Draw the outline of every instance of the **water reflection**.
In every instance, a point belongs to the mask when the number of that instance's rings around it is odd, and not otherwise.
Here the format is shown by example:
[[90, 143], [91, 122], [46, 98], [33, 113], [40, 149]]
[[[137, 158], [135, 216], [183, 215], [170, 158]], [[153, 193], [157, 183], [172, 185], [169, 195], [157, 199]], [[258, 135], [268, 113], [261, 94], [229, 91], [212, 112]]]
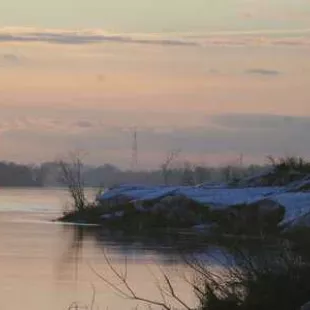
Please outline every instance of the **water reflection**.
[[[148, 265], [150, 264], [171, 267], [183, 266], [185, 261], [189, 257], [195, 257], [206, 264], [216, 266], [233, 265], [246, 251], [247, 255], [255, 255], [255, 253], [263, 251], [263, 247], [259, 246], [256, 242], [251, 242], [245, 245], [230, 241], [222, 242], [208, 238], [187, 233], [172, 233], [158, 232], [154, 234], [133, 235], [131, 236], [121, 231], [111, 231], [98, 227], [94, 227], [75, 225], [64, 225], [61, 238], [65, 241], [65, 248], [62, 253], [60, 261], [59, 271], [60, 277], [68, 276], [72, 279], [78, 280], [79, 266], [85, 264], [100, 264], [104, 263], [106, 254], [114, 264], [123, 264], [125, 259], [132, 264], [143, 265]], [[243, 254], [241, 256], [241, 246]]]
[[[178, 247], [167, 246], [172, 242], [171, 236], [164, 237], [162, 236], [157, 240], [153, 238], [149, 239], [145, 237], [140, 239], [135, 240], [135, 236], [129, 237], [120, 232], [116, 232], [106, 231], [98, 227], [93, 227], [69, 225], [63, 225], [60, 237], [62, 238], [64, 246], [61, 252], [60, 262], [58, 265], [58, 282], [64, 283], [70, 281], [76, 282], [71, 288], [78, 294], [80, 285], [86, 282], [95, 286], [98, 294], [109, 295], [108, 299], [105, 299], [105, 304], [101, 303], [101, 307], [108, 305], [113, 306], [121, 302], [126, 302], [126, 307], [122, 306], [122, 309], [133, 309], [135, 305], [129, 308], [127, 305], [128, 301], [122, 299], [112, 290], [105, 285], [104, 281], [97, 276], [96, 272], [112, 282], [119, 282], [109, 266], [110, 262], [116, 270], [123, 271], [125, 266], [128, 264], [128, 278], [130, 282], [140, 295], [152, 298], [160, 298], [158, 289], [155, 282], [161, 270], [170, 275], [181, 278], [183, 274], [184, 261], [182, 264], [178, 252]], [[181, 281], [178, 285], [183, 294], [187, 300], [191, 300], [192, 296], [192, 291], [188, 284]], [[89, 296], [91, 295], [90, 284], [88, 287]], [[166, 243], [162, 241], [166, 239]]]
[[[106, 253], [113, 264], [118, 270], [123, 270], [125, 257], [128, 257], [128, 275], [130, 282], [141, 295], [159, 298], [156, 294], [157, 289], [154, 283], [154, 278], [149, 269], [156, 271], [159, 265], [178, 285], [180, 294], [191, 301], [192, 296], [192, 288], [187, 285], [182, 278], [184, 273], [190, 274], [182, 255], [195, 255], [210, 267], [223, 265], [219, 262], [232, 263], [231, 257], [235, 261], [243, 256], [238, 254], [238, 247], [232, 239], [220, 243], [215, 240], [200, 238], [195, 239], [190, 234], [166, 234], [135, 236], [129, 236], [121, 232], [106, 231], [97, 227], [88, 227], [41, 222], [21, 222], [9, 221], [9, 218], [16, 219], [15, 212], [0, 225], [1, 238], [0, 249], [0, 270], [1, 274], [0, 291], [5, 293], [1, 294], [3, 309], [10, 310], [20, 309], [31, 310], [46, 309], [44, 310], [66, 309], [73, 301], [83, 305], [90, 303], [92, 295], [92, 283], [96, 289], [96, 304], [101, 309], [134, 309], [135, 304], [129, 304], [127, 300], [121, 299], [99, 279], [92, 271], [89, 266], [93, 266], [97, 271], [110, 279], [115, 279], [109, 272], [103, 253]], [[250, 256], [268, 249], [265, 245], [261, 245], [252, 241], [243, 248]], [[29, 306], [25, 307], [23, 300], [27, 300]]]
[[[78, 274], [79, 264], [82, 258], [83, 243], [84, 237], [84, 230], [82, 227], [74, 226], [64, 226], [62, 232], [63, 238], [65, 241], [65, 247], [64, 251], [61, 256], [59, 270], [59, 274], [62, 275], [67, 274], [69, 268], [73, 274], [74, 281], [78, 281]], [[73, 266], [73, 271], [72, 269]]]
[[[193, 288], [183, 280], [186, 275], [188, 280], [194, 278], [194, 271], [187, 262], [202, 264], [211, 270], [219, 273], [228, 267], [240, 266], [245, 269], [247, 261], [258, 266], [266, 262], [272, 261], [273, 255], [278, 247], [273, 241], [269, 246], [266, 240], [262, 242], [257, 241], [243, 242], [228, 239], [222, 242], [205, 238], [194, 236], [190, 234], [166, 234], [131, 236], [120, 231], [109, 231], [99, 227], [64, 225], [61, 233], [67, 249], [62, 253], [59, 271], [60, 279], [65, 280], [69, 278], [80, 285], [84, 282], [93, 283], [97, 281], [96, 287], [105, 292], [109, 290], [109, 294], [114, 294], [113, 290], [107, 288], [104, 283], [96, 275], [91, 267], [110, 281], [115, 281], [115, 274], [111, 273], [106, 258], [119, 270], [123, 270], [126, 260], [128, 264], [128, 273], [132, 275], [131, 282], [143, 296], [154, 295], [154, 274], [150, 273], [151, 268], [158, 266], [173, 279], [178, 279], [182, 295], [187, 296], [187, 300], [192, 300]], [[109, 296], [108, 304], [115, 305], [119, 300], [119, 296]], [[88, 290], [91, 297], [90, 285]], [[85, 272], [85, 266], [88, 272]], [[122, 309], [131, 309], [127, 307]]]
[[104, 252], [109, 254], [115, 262], [122, 261], [124, 257], [133, 262], [143, 264], [151, 261], [159, 264], [170, 265], [181, 264], [182, 255], [188, 253], [200, 255], [210, 252], [215, 253], [218, 247], [209, 243], [203, 242], [196, 237], [184, 234], [157, 232], [156, 234], [133, 235], [131, 236], [121, 231], [111, 231], [98, 227], [92, 227], [76, 225], [64, 225], [62, 233], [67, 245], [61, 260], [63, 264], [74, 263], [76, 271], [83, 258], [83, 249], [85, 246], [92, 247], [95, 252], [98, 259], [100, 259], [100, 253]]

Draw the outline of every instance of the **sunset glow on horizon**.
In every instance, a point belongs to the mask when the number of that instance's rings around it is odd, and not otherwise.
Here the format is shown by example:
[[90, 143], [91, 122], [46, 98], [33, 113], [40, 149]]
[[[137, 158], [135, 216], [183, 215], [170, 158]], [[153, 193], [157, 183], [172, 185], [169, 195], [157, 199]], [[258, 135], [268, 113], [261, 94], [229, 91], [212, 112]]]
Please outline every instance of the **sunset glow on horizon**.
[[262, 162], [266, 155], [298, 155], [310, 158], [310, 138], [306, 131], [310, 129], [310, 6], [309, 1], [221, 0], [216, 2], [205, 0], [157, 2], [137, 0], [129, 2], [118, 0], [112, 3], [104, 0], [76, 1], [73, 6], [69, 0], [53, 2], [30, 0], [16, 11], [17, 0], [5, 4], [0, 13], [0, 127], [1, 159], [23, 162], [37, 162], [54, 159], [58, 155], [77, 148], [87, 150], [89, 163], [100, 164], [107, 162], [125, 167], [130, 164], [131, 130], [137, 127], [139, 147], [139, 163], [142, 168], [157, 166], [170, 149], [181, 149], [184, 159], [216, 165], [227, 162], [242, 153], [249, 162]]

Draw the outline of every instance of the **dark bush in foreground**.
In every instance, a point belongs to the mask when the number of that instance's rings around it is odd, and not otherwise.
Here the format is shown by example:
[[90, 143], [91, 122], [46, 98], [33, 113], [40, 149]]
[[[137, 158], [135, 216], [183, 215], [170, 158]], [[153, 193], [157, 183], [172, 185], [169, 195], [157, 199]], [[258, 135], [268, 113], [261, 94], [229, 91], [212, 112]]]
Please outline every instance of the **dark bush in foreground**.
[[251, 258], [243, 257], [239, 266], [233, 268], [229, 268], [225, 275], [220, 278], [211, 278], [209, 271], [205, 270], [205, 277], [202, 277], [203, 289], [197, 292], [201, 302], [200, 310], [273, 310], [277, 309], [286, 310], [297, 310], [310, 300], [310, 264], [299, 257], [294, 255], [290, 252], [282, 251], [266, 258], [259, 258], [255, 259]]

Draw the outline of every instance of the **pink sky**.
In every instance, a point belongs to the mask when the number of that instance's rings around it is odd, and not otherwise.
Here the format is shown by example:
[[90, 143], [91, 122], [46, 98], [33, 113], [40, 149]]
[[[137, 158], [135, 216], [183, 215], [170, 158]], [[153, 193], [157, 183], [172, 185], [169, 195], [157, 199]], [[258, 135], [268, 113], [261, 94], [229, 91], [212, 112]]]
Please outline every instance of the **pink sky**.
[[[126, 167], [130, 164], [131, 128], [137, 128], [139, 135], [140, 161], [141, 167], [156, 166], [171, 148], [181, 148], [184, 159], [217, 164], [232, 160], [242, 152], [251, 161], [263, 161], [265, 155], [272, 153], [276, 155], [292, 154], [310, 156], [310, 144], [302, 129], [310, 128], [310, 64], [309, 60], [310, 44], [308, 29], [285, 33], [251, 33], [181, 34], [150, 35], [133, 34], [128, 41], [128, 35], [115, 34], [112, 41], [96, 37], [94, 42], [89, 42], [93, 35], [103, 35], [100, 31], [84, 31], [78, 34], [65, 31], [42, 30], [35, 38], [25, 40], [33, 30], [16, 28], [8, 30], [17, 39], [1, 42], [0, 67], [0, 128], [1, 158], [25, 162], [49, 160], [74, 148], [86, 149], [89, 153], [89, 163], [111, 162]], [[243, 127], [254, 116], [257, 124], [256, 129]], [[272, 117], [274, 126], [265, 129], [264, 123]], [[227, 119], [228, 114], [235, 122], [233, 127]], [[231, 143], [239, 136], [242, 143]], [[288, 138], [299, 137], [298, 141], [292, 141]], [[294, 123], [285, 121], [288, 115]], [[8, 33], [7, 29], [1, 29], [2, 34]]]

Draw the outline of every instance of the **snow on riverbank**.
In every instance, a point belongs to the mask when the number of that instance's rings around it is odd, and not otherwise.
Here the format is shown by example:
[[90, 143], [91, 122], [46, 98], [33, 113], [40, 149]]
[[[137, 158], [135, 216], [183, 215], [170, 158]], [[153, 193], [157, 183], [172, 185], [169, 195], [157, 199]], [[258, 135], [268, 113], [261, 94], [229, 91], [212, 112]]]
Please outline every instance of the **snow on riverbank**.
[[[157, 186], [153, 187], [140, 185], [122, 185], [122, 186], [112, 189], [99, 196], [98, 200], [103, 202], [108, 201], [116, 204], [120, 201], [135, 202], [143, 203], [144, 202], [157, 201], [168, 196], [182, 196], [209, 207], [215, 209], [227, 208], [234, 205], [256, 203], [262, 200], [268, 199], [277, 203], [285, 208], [285, 215], [281, 224], [292, 222], [298, 218], [307, 214], [310, 212], [310, 192], [291, 192], [292, 186], [282, 187], [257, 187], [231, 188], [226, 186], [220, 187], [208, 187], [174, 186]], [[296, 188], [296, 183], [293, 187]]]

